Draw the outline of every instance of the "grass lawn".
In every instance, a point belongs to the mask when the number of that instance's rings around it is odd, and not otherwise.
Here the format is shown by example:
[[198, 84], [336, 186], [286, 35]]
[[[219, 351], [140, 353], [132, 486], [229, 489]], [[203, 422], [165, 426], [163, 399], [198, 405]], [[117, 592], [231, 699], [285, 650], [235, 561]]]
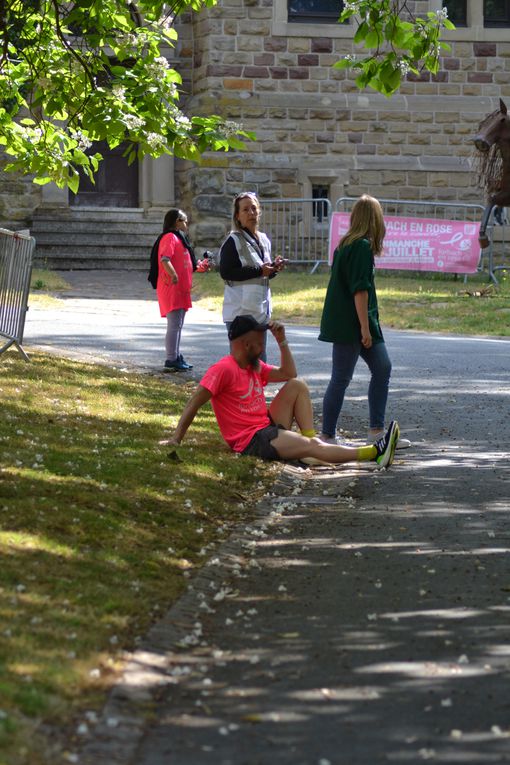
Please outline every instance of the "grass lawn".
[[[375, 275], [382, 327], [461, 334], [510, 336], [510, 278], [503, 272], [499, 273], [500, 285], [495, 287], [488, 283], [486, 275], [469, 276], [467, 283], [450, 275], [415, 274], [403, 275], [399, 272], [380, 271]], [[272, 281], [273, 307], [273, 316], [290, 323], [319, 325], [329, 273], [324, 268], [319, 274], [285, 271]], [[195, 279], [194, 300], [207, 308], [221, 312], [223, 284], [218, 274], [213, 272]]]
[[200, 413], [181, 452], [182, 462], [171, 460], [168, 449], [157, 445], [166, 428], [174, 425], [193, 384], [176, 384], [161, 376], [122, 373], [103, 366], [84, 364], [34, 352], [28, 364], [13, 350], [0, 359], [0, 395], [2, 402], [0, 439], [0, 765], [55, 765], [58, 731], [67, 731], [71, 742], [85, 714], [99, 710], [118, 670], [120, 652], [135, 648], [140, 637], [183, 591], [188, 574], [204, 562], [213, 545], [230, 532], [231, 525], [248, 516], [253, 503], [274, 479], [276, 468], [248, 458], [235, 459], [221, 440], [209, 406]]
[[33, 269], [31, 277], [30, 298], [30, 305], [41, 307], [55, 307], [59, 305], [58, 291], [65, 289], [69, 286], [61, 276], [51, 271], [44, 269]]

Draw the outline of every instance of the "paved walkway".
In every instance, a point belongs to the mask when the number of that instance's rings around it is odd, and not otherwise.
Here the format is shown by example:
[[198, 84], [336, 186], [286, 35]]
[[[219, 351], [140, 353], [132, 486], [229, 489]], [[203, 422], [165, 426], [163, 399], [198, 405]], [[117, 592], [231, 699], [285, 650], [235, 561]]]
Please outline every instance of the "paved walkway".
[[[255, 519], [216, 551], [181, 599], [151, 632], [139, 651], [131, 657], [121, 683], [114, 689], [100, 721], [80, 753], [79, 762], [92, 765], [360, 765], [432, 762], [478, 765], [510, 762], [510, 534], [508, 530], [510, 411], [510, 342], [497, 340], [417, 336], [411, 333], [386, 333], [394, 367], [391, 404], [416, 446], [399, 454], [393, 468], [385, 473], [359, 468], [301, 470], [286, 466], [272, 492], [255, 510]], [[316, 401], [322, 388], [323, 348], [299, 328], [304, 353], [322, 354], [301, 372], [310, 378]], [[357, 423], [365, 414], [365, 380], [361, 368], [347, 401], [344, 423]]]

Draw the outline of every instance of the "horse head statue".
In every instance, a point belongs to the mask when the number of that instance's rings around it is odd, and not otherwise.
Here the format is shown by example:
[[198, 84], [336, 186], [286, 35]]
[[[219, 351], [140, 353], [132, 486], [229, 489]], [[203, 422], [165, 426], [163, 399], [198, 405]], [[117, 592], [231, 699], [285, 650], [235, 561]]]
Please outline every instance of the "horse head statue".
[[499, 103], [499, 109], [489, 115], [480, 123], [477, 134], [473, 138], [474, 144], [480, 155], [480, 159], [478, 165], [479, 183], [486, 191], [488, 198], [488, 203], [485, 207], [479, 232], [479, 240], [481, 248], [488, 247], [489, 241], [485, 231], [492, 211], [495, 206], [505, 206], [510, 205], [510, 117], [507, 112], [507, 105], [500, 98]]
[[488, 152], [493, 145], [503, 142], [510, 142], [510, 120], [505, 103], [500, 98], [499, 103], [499, 110], [492, 113], [485, 118], [480, 125], [477, 134], [474, 138], [474, 143], [477, 150], [483, 153]]

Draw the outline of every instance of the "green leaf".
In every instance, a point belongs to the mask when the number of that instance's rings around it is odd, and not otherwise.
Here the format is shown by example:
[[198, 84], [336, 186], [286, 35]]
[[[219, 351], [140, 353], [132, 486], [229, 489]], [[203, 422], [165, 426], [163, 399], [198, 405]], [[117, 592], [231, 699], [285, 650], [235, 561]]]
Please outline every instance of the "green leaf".
[[346, 69], [351, 68], [354, 62], [350, 59], [345, 59], [345, 58], [338, 61], [333, 64], [333, 67], [339, 69]]
[[74, 175], [72, 175], [68, 177], [68, 179], [67, 184], [70, 190], [75, 194], [78, 192], [79, 186], [79, 176], [77, 173]]
[[246, 148], [246, 144], [243, 142], [235, 138], [229, 138], [228, 141], [227, 146], [227, 150], [229, 147], [231, 148], [239, 150], [243, 150]]
[[365, 47], [371, 49], [377, 48], [382, 40], [382, 37], [377, 30], [373, 29], [366, 35], [365, 42]]
[[354, 36], [354, 43], [359, 43], [363, 42], [366, 36], [370, 30], [366, 22], [362, 22], [359, 26]]
[[385, 79], [385, 83], [391, 92], [394, 92], [400, 85], [402, 76], [399, 68], [395, 68], [392, 73], [388, 75]]

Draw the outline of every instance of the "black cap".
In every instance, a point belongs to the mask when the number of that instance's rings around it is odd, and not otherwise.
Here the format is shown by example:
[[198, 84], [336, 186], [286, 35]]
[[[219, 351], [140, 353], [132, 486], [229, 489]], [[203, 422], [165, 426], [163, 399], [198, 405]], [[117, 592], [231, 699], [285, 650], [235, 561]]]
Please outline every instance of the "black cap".
[[241, 315], [235, 317], [230, 326], [228, 333], [229, 340], [233, 341], [234, 340], [251, 331], [267, 331], [270, 325], [258, 323], [254, 317], [250, 315]]

